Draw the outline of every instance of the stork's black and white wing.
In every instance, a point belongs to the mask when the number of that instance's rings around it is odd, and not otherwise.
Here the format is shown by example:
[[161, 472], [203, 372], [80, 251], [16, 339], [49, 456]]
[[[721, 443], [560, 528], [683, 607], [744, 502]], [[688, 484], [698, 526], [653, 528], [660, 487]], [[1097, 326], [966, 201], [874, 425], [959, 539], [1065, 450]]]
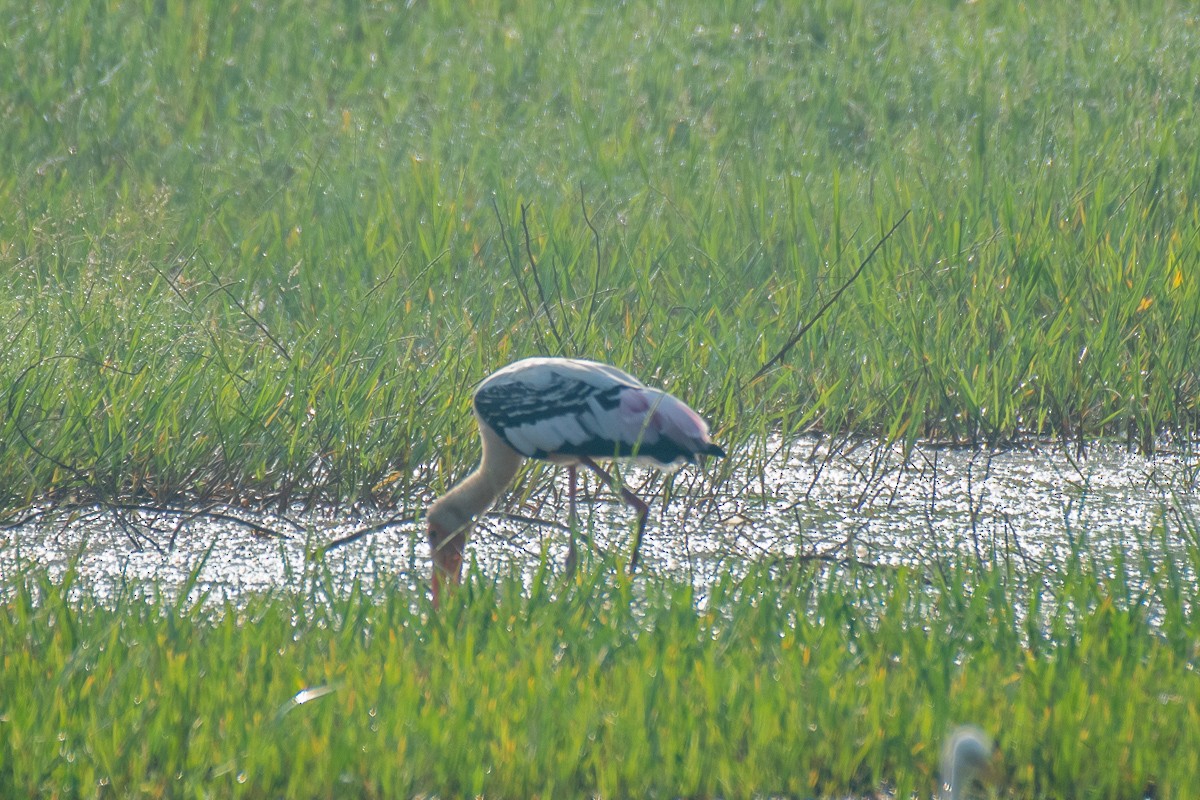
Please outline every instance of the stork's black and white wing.
[[491, 375], [477, 390], [473, 399], [476, 416], [517, 452], [528, 457], [564, 462], [577, 458], [639, 457], [667, 467], [695, 461], [698, 455], [724, 455], [723, 451], [709, 440], [707, 425], [694, 411], [670, 394], [648, 387], [628, 374], [612, 366], [589, 361], [557, 358], [533, 358], [519, 361]]

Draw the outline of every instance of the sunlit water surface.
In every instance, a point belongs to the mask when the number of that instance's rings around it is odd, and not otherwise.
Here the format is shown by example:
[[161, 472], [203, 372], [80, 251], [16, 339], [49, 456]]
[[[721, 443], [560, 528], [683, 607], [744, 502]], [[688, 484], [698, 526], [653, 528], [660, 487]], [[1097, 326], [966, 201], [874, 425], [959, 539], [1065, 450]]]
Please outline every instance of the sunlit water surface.
[[[654, 502], [641, 557], [646, 573], [685, 576], [701, 588], [723, 573], [743, 571], [754, 565], [815, 558], [832, 563], [900, 564], [963, 558], [984, 559], [1024, 572], [1052, 568], [1079, 548], [1103, 566], [1124, 554], [1134, 573], [1157, 563], [1167, 552], [1194, 545], [1200, 502], [1196, 492], [1200, 456], [1175, 454], [1141, 457], [1113, 444], [1090, 448], [1085, 459], [1054, 444], [993, 453], [925, 447], [908, 453], [867, 443], [831, 454], [815, 440], [801, 440], [733, 461], [757, 465], [726, 474], [686, 469], [664, 480], [655, 473], [630, 471], [625, 479]], [[0, 531], [0, 571], [8, 573], [32, 562], [59, 572], [74, 562], [79, 582], [102, 596], [125, 584], [153, 584], [167, 593], [186, 584], [218, 601], [265, 590], [300, 587], [314, 578], [344, 588], [357, 578], [366, 585], [424, 589], [429, 556], [419, 517], [422, 498], [409, 498], [410, 513], [395, 516], [324, 510], [271, 514], [222, 507], [192, 514], [136, 509], [44, 509], [29, 520]], [[484, 575], [532, 574], [545, 554], [558, 569], [567, 550], [565, 477], [547, 469], [531, 473], [495, 512], [479, 522], [468, 551]], [[628, 559], [633, 514], [593, 481], [586, 481], [579, 513], [586, 553], [607, 552]], [[367, 526], [380, 529], [328, 552], [320, 569], [313, 570], [310, 552]]]

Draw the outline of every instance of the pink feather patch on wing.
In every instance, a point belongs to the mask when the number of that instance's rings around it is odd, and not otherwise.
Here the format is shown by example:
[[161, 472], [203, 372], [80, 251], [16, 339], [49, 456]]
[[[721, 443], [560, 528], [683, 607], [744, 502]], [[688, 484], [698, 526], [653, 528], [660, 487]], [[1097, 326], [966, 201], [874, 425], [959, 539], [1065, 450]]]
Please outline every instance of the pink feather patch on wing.
[[707, 435], [707, 426], [699, 415], [671, 395], [666, 395], [655, 413], [656, 422], [665, 435], [679, 443], [689, 445], [704, 441]]

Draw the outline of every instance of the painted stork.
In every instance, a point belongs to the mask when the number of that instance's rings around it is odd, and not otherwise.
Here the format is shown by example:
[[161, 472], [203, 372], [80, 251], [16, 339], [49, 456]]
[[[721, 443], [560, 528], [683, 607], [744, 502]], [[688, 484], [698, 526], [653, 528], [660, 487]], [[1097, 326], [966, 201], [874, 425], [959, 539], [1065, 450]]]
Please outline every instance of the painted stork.
[[669, 393], [649, 387], [616, 367], [592, 361], [562, 358], [527, 358], [504, 367], [483, 381], [473, 395], [473, 406], [482, 444], [482, 459], [475, 470], [430, 506], [427, 515], [428, 533], [433, 560], [432, 586], [434, 605], [438, 606], [443, 583], [456, 584], [460, 581], [464, 548], [473, 519], [491, 506], [508, 487], [524, 459], [533, 458], [567, 466], [572, 530], [567, 561], [568, 573], [574, 568], [576, 553], [574, 540], [576, 467], [586, 466], [639, 513], [629, 570], [636, 570], [640, 545], [649, 510], [648, 505], [596, 463], [596, 458], [633, 458], [667, 471], [707, 455], [724, 456], [724, 451], [710, 440], [707, 425], [696, 412]]

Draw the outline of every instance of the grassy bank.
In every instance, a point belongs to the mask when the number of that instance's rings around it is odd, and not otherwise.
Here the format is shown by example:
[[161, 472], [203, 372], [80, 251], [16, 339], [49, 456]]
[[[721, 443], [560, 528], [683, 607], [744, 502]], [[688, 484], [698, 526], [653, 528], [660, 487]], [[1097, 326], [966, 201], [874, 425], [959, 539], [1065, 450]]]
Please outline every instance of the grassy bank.
[[38, 573], [8, 580], [0, 613], [0, 795], [84, 797], [409, 797], [413, 796], [562, 797], [847, 797], [893, 787], [900, 797], [932, 795], [941, 741], [954, 725], [973, 721], [998, 736], [992, 783], [1009, 797], [1187, 797], [1200, 779], [1200, 682], [1194, 670], [1197, 619], [1185, 599], [1196, 594], [1184, 561], [1163, 567], [1145, 588], [1074, 567], [1021, 589], [996, 572], [964, 567], [929, 577], [910, 571], [766, 574], [721, 583], [703, 600], [671, 581], [631, 586], [609, 569], [566, 590], [547, 577], [528, 590], [512, 579], [473, 579], [462, 606], [428, 620], [426, 603], [382, 586], [332, 593], [317, 573], [304, 591], [248, 599], [244, 607], [214, 609], [134, 591], [100, 601], [71, 580]]
[[[810, 427], [894, 438], [1002, 442], [1025, 431], [1079, 439], [1108, 433], [1148, 446], [1160, 433], [1195, 433], [1200, 389], [1199, 124], [1196, 118], [1200, 25], [1189, 3], [897, 3], [849, 0], [781, 8], [634, 3], [554, 10], [500, 3], [359, 4], [164, 0], [158, 3], [0, 3], [7, 38], [0, 52], [0, 281], [0, 505], [21, 505], [36, 497], [197, 496], [369, 500], [439, 488], [475, 451], [465, 418], [471, 384], [507, 360], [537, 352], [608, 358], [695, 401], [727, 443]], [[762, 379], [746, 384], [857, 265], [882, 231], [909, 210], [910, 216], [838, 304]]]

